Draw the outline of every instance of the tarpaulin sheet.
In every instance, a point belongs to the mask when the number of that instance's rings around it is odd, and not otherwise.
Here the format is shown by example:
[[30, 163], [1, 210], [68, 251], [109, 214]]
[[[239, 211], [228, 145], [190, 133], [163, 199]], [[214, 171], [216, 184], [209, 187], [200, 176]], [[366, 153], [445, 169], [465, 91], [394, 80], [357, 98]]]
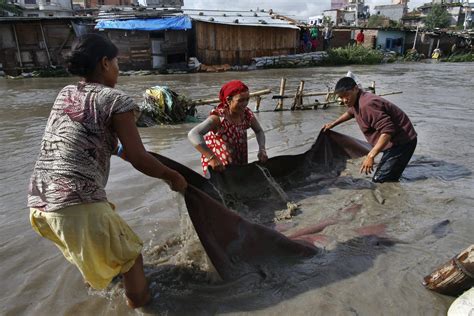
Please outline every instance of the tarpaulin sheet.
[[99, 20], [95, 27], [97, 29], [112, 29], [127, 30], [150, 31], [175, 30], [187, 30], [192, 28], [190, 17], [185, 16], [179, 16], [175, 17], [146, 19], [115, 20]]

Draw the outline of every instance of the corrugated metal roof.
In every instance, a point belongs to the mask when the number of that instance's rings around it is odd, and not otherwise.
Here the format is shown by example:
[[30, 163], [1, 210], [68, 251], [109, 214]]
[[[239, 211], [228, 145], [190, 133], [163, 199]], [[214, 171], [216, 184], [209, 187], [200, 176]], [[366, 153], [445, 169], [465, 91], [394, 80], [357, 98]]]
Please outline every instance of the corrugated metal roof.
[[295, 24], [287, 20], [278, 18], [281, 16], [272, 12], [260, 10], [261, 11], [237, 11], [215, 10], [185, 9], [183, 9], [184, 13], [194, 20], [204, 22], [221, 24], [232, 25], [275, 27], [299, 29]]
[[126, 19], [141, 18], [154, 18], [163, 17], [182, 16], [182, 10], [173, 8], [157, 8], [151, 7], [129, 6], [101, 6], [101, 8], [98, 15], [97, 20], [108, 20]]

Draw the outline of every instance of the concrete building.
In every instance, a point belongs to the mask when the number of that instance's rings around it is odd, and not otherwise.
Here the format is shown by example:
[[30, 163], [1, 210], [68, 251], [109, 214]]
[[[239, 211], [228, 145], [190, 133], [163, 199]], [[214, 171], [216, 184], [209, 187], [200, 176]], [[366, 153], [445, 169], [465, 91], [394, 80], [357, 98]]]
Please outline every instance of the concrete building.
[[324, 17], [323, 15], [320, 15], [316, 16], [308, 17], [308, 25], [314, 26], [312, 25], [321, 26], [322, 26], [324, 21]]
[[331, 0], [331, 10], [344, 9], [347, 5], [349, 0]]
[[333, 24], [335, 26], [337, 26], [346, 25], [344, 17], [345, 15], [345, 11], [340, 9], [332, 9], [330, 10], [326, 10], [323, 12], [323, 16], [330, 20]]
[[73, 16], [72, 5], [71, 0], [12, 0], [11, 3], [16, 5], [23, 9], [23, 16], [30, 17], [58, 17]]
[[390, 5], [383, 5], [375, 6], [374, 8], [375, 14], [384, 16], [394, 21], [400, 21], [404, 15], [408, 13], [408, 7], [404, 4], [394, 4]]
[[[369, 6], [365, 5], [365, 0], [347, 0], [342, 7], [336, 8], [332, 8], [329, 10], [325, 10], [323, 14], [326, 16], [330, 17], [336, 26], [356, 26], [363, 22], [367, 20], [370, 15], [369, 12]], [[340, 3], [338, 3], [333, 7], [338, 7]]]
[[392, 0], [392, 3], [390, 4], [395, 5], [403, 5], [407, 6], [409, 1], [410, 0]]

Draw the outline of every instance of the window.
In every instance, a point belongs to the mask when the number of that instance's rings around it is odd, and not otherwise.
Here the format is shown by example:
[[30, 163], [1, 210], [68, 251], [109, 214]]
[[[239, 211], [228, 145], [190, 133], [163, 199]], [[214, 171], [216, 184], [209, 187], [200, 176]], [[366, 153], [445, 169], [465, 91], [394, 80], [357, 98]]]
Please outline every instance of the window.
[[32, 5], [36, 4], [36, 0], [25, 0], [25, 4], [31, 4], [29, 5], [34, 4]]

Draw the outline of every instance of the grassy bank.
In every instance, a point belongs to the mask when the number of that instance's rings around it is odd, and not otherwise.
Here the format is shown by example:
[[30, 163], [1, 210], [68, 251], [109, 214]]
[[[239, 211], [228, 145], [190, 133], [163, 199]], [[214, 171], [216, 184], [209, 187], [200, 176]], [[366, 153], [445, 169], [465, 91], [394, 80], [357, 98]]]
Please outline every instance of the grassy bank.
[[378, 64], [382, 63], [384, 59], [384, 55], [381, 51], [368, 48], [361, 46], [349, 45], [345, 47], [331, 49], [327, 51], [328, 56], [321, 62], [322, 65], [333, 66], [338, 65], [361, 64], [365, 65]]
[[474, 62], [474, 53], [467, 53], [465, 54], [460, 54], [452, 55], [446, 58], [442, 58], [441, 61], [444, 62]]

